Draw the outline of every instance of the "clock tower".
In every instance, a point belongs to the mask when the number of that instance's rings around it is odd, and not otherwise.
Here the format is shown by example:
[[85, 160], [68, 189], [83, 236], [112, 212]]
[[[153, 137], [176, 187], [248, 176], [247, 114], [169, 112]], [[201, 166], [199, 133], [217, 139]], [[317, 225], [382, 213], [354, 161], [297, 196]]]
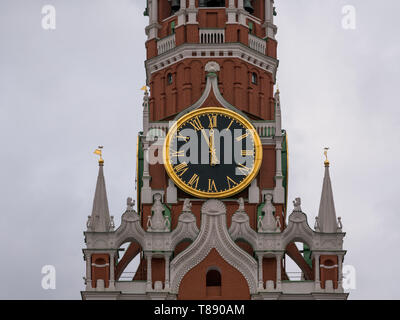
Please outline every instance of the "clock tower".
[[[282, 299], [293, 297], [314, 299], [325, 298], [346, 299], [342, 286], [343, 237], [341, 221], [336, 218], [329, 174], [329, 161], [325, 162], [325, 175], [319, 215], [313, 231], [309, 226], [298, 197], [290, 215], [287, 210], [288, 160], [286, 131], [282, 129], [280, 95], [274, 88], [278, 66], [274, 0], [148, 0], [145, 13], [149, 18], [146, 47], [147, 53], [146, 67], [147, 81], [143, 104], [143, 130], [137, 137], [136, 211], [130, 197], [120, 226], [115, 230], [108, 208], [103, 171], [104, 161], [101, 157], [93, 211], [86, 226], [84, 255], [87, 265], [86, 290], [81, 293], [84, 299], [110, 298], [115, 299]], [[289, 257], [301, 269], [299, 281], [292, 280], [286, 269], [286, 261]], [[136, 257], [141, 258], [136, 273], [127, 281], [122, 280], [125, 268]], [[120, 248], [125, 242], [130, 244], [122, 254]]]

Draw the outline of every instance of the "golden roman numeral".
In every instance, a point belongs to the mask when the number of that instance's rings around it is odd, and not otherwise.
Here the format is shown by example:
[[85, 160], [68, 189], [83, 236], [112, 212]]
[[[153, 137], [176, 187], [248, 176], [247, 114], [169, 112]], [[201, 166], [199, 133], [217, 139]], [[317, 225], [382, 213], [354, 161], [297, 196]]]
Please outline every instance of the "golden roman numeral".
[[209, 179], [209, 183], [208, 192], [218, 192], [216, 186], [215, 181], [213, 179]]
[[204, 129], [200, 120], [199, 117], [196, 117], [189, 121], [189, 122], [194, 128], [196, 131], [200, 131], [200, 130]]
[[241, 141], [250, 135], [250, 132], [247, 131], [245, 135], [244, 133], [242, 136], [236, 138], [236, 141], [239, 141], [237, 142]]
[[245, 166], [241, 164], [238, 164], [239, 167], [238, 168], [242, 173], [242, 174], [247, 176], [249, 173], [250, 175], [250, 173], [252, 169]]
[[254, 150], [242, 150], [241, 152], [242, 156], [254, 156]]
[[186, 162], [184, 162], [174, 167], [174, 169], [179, 176], [179, 177], [183, 177], [181, 176], [188, 170], [188, 166]]
[[239, 184], [236, 182], [228, 176], [227, 175], [228, 186], [229, 184], [229, 189], [233, 188], [232, 187], [231, 185], [232, 183], [234, 187], [235, 186]]
[[171, 157], [175, 157], [174, 156], [178, 157], [182, 157], [186, 154], [184, 154], [184, 150], [180, 151], [171, 150]]
[[180, 135], [176, 135], [178, 136], [175, 138], [187, 141], [189, 140], [189, 137], [184, 136]]
[[234, 121], [235, 120], [232, 120], [228, 127], [227, 126], [226, 130], [229, 130]]
[[199, 180], [200, 177], [196, 174], [194, 174], [188, 183], [189, 186], [193, 188], [197, 189], [198, 184]]
[[217, 127], [217, 115], [208, 115], [209, 121], [210, 121], [209, 128], [212, 129]]

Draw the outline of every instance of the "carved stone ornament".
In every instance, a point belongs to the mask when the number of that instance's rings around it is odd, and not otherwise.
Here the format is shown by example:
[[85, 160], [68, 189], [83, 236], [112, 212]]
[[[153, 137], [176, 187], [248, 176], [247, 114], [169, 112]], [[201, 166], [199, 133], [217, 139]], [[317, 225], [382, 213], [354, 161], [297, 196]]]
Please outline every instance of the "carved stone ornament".
[[147, 231], [150, 232], [167, 232], [169, 231], [170, 223], [168, 218], [164, 216], [164, 207], [161, 202], [161, 198], [162, 198], [161, 194], [157, 193], [154, 197], [154, 203], [151, 209], [152, 213], [152, 216], [148, 218], [147, 227], [148, 227]]
[[213, 61], [211, 61], [207, 63], [205, 67], [205, 71], [211, 73], [215, 73], [220, 71], [220, 66], [217, 62]]
[[258, 222], [258, 228], [259, 232], [280, 232], [280, 220], [275, 218], [275, 212], [276, 210], [272, 203], [273, 196], [271, 194], [267, 194], [266, 197], [266, 201], [264, 206], [262, 210], [264, 216], [260, 216]]

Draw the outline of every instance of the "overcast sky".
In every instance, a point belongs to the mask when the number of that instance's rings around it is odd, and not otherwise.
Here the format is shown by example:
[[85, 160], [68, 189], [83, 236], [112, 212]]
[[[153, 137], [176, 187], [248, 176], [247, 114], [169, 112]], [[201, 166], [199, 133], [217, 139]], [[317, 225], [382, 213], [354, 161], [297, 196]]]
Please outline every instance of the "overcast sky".
[[[141, 128], [142, 93], [140, 89], [145, 83], [145, 28], [147, 20], [143, 15], [145, 0], [0, 0], [0, 219], [0, 299], [80, 299], [85, 268], [81, 250], [84, 246], [83, 233], [92, 204], [97, 173], [97, 161], [92, 151], [99, 145], [104, 145], [105, 172], [110, 211], [119, 226], [127, 196], [136, 196], [134, 183], [135, 177], [136, 137]], [[398, 270], [400, 234], [398, 161], [399, 157], [400, 125], [398, 98], [400, 65], [399, 20], [400, 4], [399, 0], [324, 0], [276, 0], [280, 66], [278, 74], [283, 116], [283, 127], [288, 131], [290, 160], [289, 199], [300, 196], [311, 226], [318, 211], [323, 175], [323, 147], [330, 146], [331, 174], [337, 214], [341, 216], [346, 234], [344, 246], [347, 251], [344, 264], [354, 265], [357, 272], [357, 289], [350, 292], [353, 299], [399, 299], [400, 274]], [[45, 291], [41, 286], [41, 268], [45, 265], [55, 265], [57, 273], [57, 289]], [[56, 30], [43, 30], [41, 23], [43, 6], [48, 4], [56, 7]], [[353, 5], [356, 10], [356, 30], [346, 30], [342, 28], [343, 5]]]

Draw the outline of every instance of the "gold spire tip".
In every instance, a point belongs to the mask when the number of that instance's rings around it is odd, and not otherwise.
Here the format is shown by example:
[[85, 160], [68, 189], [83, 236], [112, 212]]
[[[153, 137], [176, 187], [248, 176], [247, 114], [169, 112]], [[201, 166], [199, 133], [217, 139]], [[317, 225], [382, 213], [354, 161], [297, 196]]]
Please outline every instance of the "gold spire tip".
[[94, 152], [94, 154], [98, 155], [99, 157], [99, 164], [102, 164], [100, 165], [104, 164], [104, 159], [102, 157], [102, 151], [104, 147], [103, 146], [99, 146]]
[[324, 153], [326, 160], [325, 158], [324, 165], [327, 167], [329, 167], [330, 163], [328, 159], [328, 155], [329, 147], [325, 147], [324, 149]]

